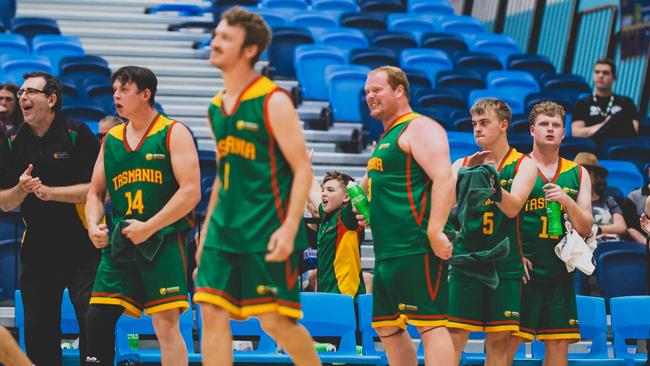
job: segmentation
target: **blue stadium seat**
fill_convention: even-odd
[[[268,9],[281,9],[284,11],[300,11],[308,9],[309,5],[305,0],[263,0],[260,7]]]
[[[0,22],[4,24],[5,29],[7,29],[10,23],[11,19],[15,17],[16,13],[16,0],[0,0]]]
[[[431,16],[409,13],[393,13],[388,16],[387,21],[387,26],[388,30],[393,31],[409,32],[409,33],[413,34],[417,41],[419,40],[423,34],[437,31]]]
[[[472,132],[448,131],[447,134],[448,139],[450,148],[451,160],[453,162],[459,159],[473,154],[478,151],[483,149],[477,145],[474,139]]]
[[[5,72],[7,80],[15,83],[21,85],[23,81],[23,74],[35,71],[42,71],[50,73],[53,73],[49,60],[47,58],[39,57],[31,57],[33,58],[21,59],[13,59],[8,61],[4,61],[2,66]]]
[[[145,9],[145,13],[149,14],[168,13],[173,13],[178,15],[182,17],[197,16],[201,16],[203,14],[203,10],[200,6],[192,4],[170,3],[165,3],[151,6]]]
[[[530,125],[528,115],[524,114],[513,114],[512,119],[508,128],[508,132],[509,136],[516,136],[521,135],[530,134]]]
[[[101,119],[106,116],[106,113],[103,106],[98,103],[86,98],[70,98],[65,100],[62,109],[64,116],[69,119],[78,120],[84,122],[97,122]]]
[[[17,59],[28,58],[32,56],[29,45],[25,37],[19,34],[0,34],[0,57],[6,57],[10,59]]]
[[[403,50],[409,48],[417,48],[418,44],[412,34],[406,32],[392,31],[377,31],[369,38],[371,47],[380,47],[389,49],[394,52],[395,56],[398,58]]]
[[[388,13],[403,12],[406,10],[403,4],[400,0],[358,0],[361,11],[366,12],[384,12]]]
[[[611,251],[618,250],[628,250],[635,251],[639,249],[639,248],[644,249],[644,244],[628,241],[605,241],[598,244],[598,245],[594,251],[593,256],[594,260],[597,261],[601,255]],[[598,268],[595,269],[598,271]]]
[[[211,2],[211,9],[213,17],[213,22],[216,23],[220,20],[221,13],[225,11],[229,8],[236,5],[247,7],[253,7],[257,8],[259,5],[259,0],[216,0]]]
[[[565,120],[567,129],[567,133],[569,133],[571,120],[570,115],[573,111],[575,106],[575,100],[571,99],[567,96],[561,93],[549,92],[542,92],[538,93],[532,93],[527,96],[525,102],[526,107],[526,111],[530,111],[532,107],[536,104],[547,101],[551,101],[563,106],[567,116]]]
[[[454,9],[448,1],[444,0],[408,0],[407,11],[411,13],[422,14],[450,15],[454,15]]]
[[[596,155],[597,147],[593,140],[589,138],[571,137],[565,137],[560,147],[560,155],[566,159],[573,160],[579,152],[587,152],[592,153]]]
[[[473,71],[484,77],[491,71],[502,70],[503,68],[501,63],[495,55],[486,53],[472,52],[459,52],[455,54],[454,59],[455,68],[459,70],[469,71]]]
[[[555,68],[547,56],[532,54],[513,54],[508,59],[507,68],[511,70],[517,70],[526,71],[532,74],[538,82],[541,82],[543,74],[551,75],[555,74]]]
[[[506,102],[511,108],[513,114],[519,114],[524,113],[524,101],[522,96],[516,94],[511,91],[506,90],[506,91],[490,89],[478,89],[470,92],[468,99],[468,105],[473,105],[478,99],[487,97],[498,98]]]
[[[455,131],[464,132],[473,132],[473,128],[471,115],[468,113],[453,113],[451,117],[453,126]]]
[[[509,142],[510,146],[514,148],[518,151],[522,153],[527,154],[532,151],[533,143],[533,139],[531,135],[519,134],[521,135],[514,135],[509,138]]]
[[[386,29],[386,15],[381,13],[346,13],[341,16],[341,26],[346,27],[358,28],[365,31],[384,30]]]
[[[357,122],[361,121],[360,108],[359,103],[360,101],[358,97],[361,90],[363,90],[368,73],[370,70],[368,67],[359,65],[332,65],[325,68],[325,76],[329,91],[329,99],[333,112],[334,121],[346,121]]]
[[[328,100],[328,92],[326,87],[325,76],[321,70],[324,70],[327,65],[342,65],[346,64],[346,54],[342,51],[336,48],[316,45],[302,45],[295,49],[295,59],[296,76],[302,90],[302,95],[304,99],[311,100]]]
[[[505,68],[508,58],[512,55],[521,54],[521,51],[515,40],[511,37],[503,34],[485,33],[479,33],[472,36],[473,42],[471,49],[474,50],[472,51],[490,53],[496,55]]]
[[[372,294],[364,294],[357,297],[359,320],[359,330],[361,334],[362,350],[364,355],[381,357],[383,362],[380,364],[388,364],[384,350],[377,350],[375,343],[380,341],[379,337],[376,331],[372,326],[372,306],[373,298]]]
[[[48,18],[32,17],[17,17],[11,20],[11,32],[21,34],[29,41],[36,35],[45,34],[61,34],[56,20]]]
[[[300,298],[304,317],[298,322],[305,326],[316,342],[320,339],[337,339],[338,346],[335,352],[318,352],[322,363],[370,364],[375,364],[382,360],[380,356],[360,355],[356,352],[356,322],[353,298],[349,295],[329,293],[302,292]]]
[[[446,16],[440,20],[442,20],[441,27],[441,31],[449,33],[458,34],[473,34],[486,32],[485,31],[480,21],[470,16]]]
[[[650,143],[647,138],[640,138],[638,139],[634,139],[626,142],[608,146],[606,153],[607,159],[614,160],[623,160],[631,162],[635,164],[640,171],[648,161],[650,156]]]
[[[273,75],[282,77],[293,78],[295,77],[294,59],[293,61],[295,47],[305,44],[313,44],[314,42],[311,34],[307,29],[294,27],[278,27],[273,30],[272,40],[268,50],[269,60],[270,64],[273,68]]]
[[[372,47],[370,48],[354,49],[349,52],[349,59],[351,64],[362,65],[369,67],[371,69],[386,65],[397,66],[399,65],[398,60],[391,49]]]
[[[598,283],[601,289],[606,302],[615,297],[624,296],[642,295],[646,294],[647,288],[646,284],[647,274],[646,249],[640,246],[634,249],[619,249],[607,251],[599,255],[596,262]]]
[[[329,46],[338,48],[342,50],[349,50],[357,48],[368,48],[368,42],[364,34],[360,30],[352,28],[332,28],[323,30],[315,36],[316,43],[325,46]]]
[[[64,99],[68,97],[77,97],[79,94],[79,89],[74,79],[67,77],[60,77],[59,80],[62,87]]]
[[[355,0],[312,0],[312,7],[314,10],[323,11],[352,12],[358,12],[359,8]]]
[[[415,69],[403,68],[409,83],[409,94],[410,98],[418,93],[419,89],[427,89],[431,88],[431,82],[427,74],[423,71]]]
[[[296,13],[290,16],[289,21],[292,25],[296,27],[300,27],[333,28],[337,27],[339,22],[339,14],[331,12],[315,11],[306,11],[302,12]]]
[[[626,339],[647,339],[650,332],[650,313],[648,310],[650,307],[650,296],[630,296],[611,299],[611,323],[614,336],[614,353],[616,358],[626,359],[628,365],[644,365],[648,358],[648,354],[636,353],[636,347],[627,344]]]
[[[422,36],[420,44],[424,48],[430,48],[442,50],[447,53],[453,59],[457,53],[468,51],[468,47],[463,37],[457,34],[441,33],[433,32],[431,33],[426,33]]]
[[[592,90],[585,80],[580,76],[572,74],[559,74],[557,75],[549,75],[543,79],[543,91],[555,93],[557,95],[565,96],[569,99],[576,101],[584,94],[591,94]]]
[[[85,86],[85,92],[88,97],[93,101],[103,107],[104,112],[108,115],[115,114],[115,107],[113,99],[113,95],[114,93],[112,85],[110,82],[102,82],[96,81],[91,79]]]
[[[450,115],[443,115],[439,108],[423,107],[414,107],[413,110],[418,113],[425,116],[430,118],[438,122],[441,126],[447,130],[453,130],[453,122],[452,124],[453,117]],[[456,112],[455,110],[452,114]]]
[[[136,334],[148,336],[154,336],[155,332],[152,321],[151,316],[143,314],[141,318],[134,318],[126,315],[122,315],[117,322],[115,333],[116,351],[115,357],[118,364],[125,361],[146,364],[160,364],[161,360],[160,349],[139,349],[135,350],[130,348],[128,338],[128,334]],[[193,316],[191,308],[180,315],[179,323],[181,332],[188,352],[189,363],[200,362],[200,355],[194,351],[193,330]]]
[[[400,64],[403,69],[409,69],[420,70],[426,73],[433,87],[436,87],[436,76],[438,72],[452,69],[453,65],[447,54],[440,50],[412,48],[414,49],[406,49],[402,51],[401,56]]]
[[[485,89],[486,85],[480,74],[471,71],[455,70],[449,71],[440,71],[437,75],[437,80],[436,85],[438,88],[451,89],[455,90],[461,93],[467,101],[470,91],[478,89]]]
[[[598,163],[609,171],[607,178],[609,185],[619,188],[626,195],[633,190],[638,188],[643,185],[644,180],[636,166],[631,162],[615,160],[602,160]]]
[[[84,56],[85,52],[78,37],[71,36],[51,35],[36,35],[32,41],[32,48],[35,55],[44,57],[49,59],[52,68],[56,75],[58,76],[60,60],[65,57],[74,56]]]
[[[486,83],[489,89],[500,90],[507,90],[521,95],[524,97],[530,94],[539,92],[539,85],[532,75],[524,71],[495,70],[488,73],[486,79]]]
[[[0,225],[2,229],[2,238],[0,241],[0,299],[10,299],[17,288],[18,282],[20,242],[21,236],[16,236],[13,231],[14,227],[13,221],[3,219]]]
[[[59,73],[60,77],[69,77],[77,81],[77,85],[82,85],[85,80],[92,78],[102,78],[109,81],[111,80],[111,71],[106,60],[100,57],[91,55],[82,56],[66,57],[60,60],[59,69]]]
[[[254,11],[263,17],[268,26],[274,29],[278,27],[289,26],[289,21],[287,18],[287,14],[283,14],[282,10],[274,9],[270,9],[258,8]]]
[[[466,110],[467,106],[463,97],[458,93],[452,90],[442,90],[438,89],[436,90],[421,90],[414,98],[416,102],[412,103],[417,107],[433,108],[437,109],[440,116],[445,122],[450,123],[452,113],[459,110]]]

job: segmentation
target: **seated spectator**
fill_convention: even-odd
[[[118,117],[114,116],[106,116],[99,121],[98,132],[98,138],[101,140],[111,128],[124,122],[123,120]]]
[[[621,236],[626,234],[627,227],[620,207],[613,197],[604,195],[607,184],[607,178],[608,170],[599,165],[597,157],[591,153],[581,152],[574,158],[575,162],[585,167],[589,174],[591,181],[592,189],[591,193],[592,197],[592,211],[594,220],[594,224],[598,225],[598,234],[597,238],[599,242],[603,241],[620,240]]]
[[[646,182],[644,186],[629,193],[625,199],[622,206],[623,214],[627,227],[627,234],[630,240],[645,244],[648,237],[647,233],[643,231],[640,225],[640,216],[644,213],[646,200],[650,194],[650,164],[646,164],[644,171],[646,174]]]
[[[600,146],[605,139],[637,137],[639,128],[639,112],[631,99],[625,96],[614,94],[611,87],[616,79],[616,64],[610,59],[600,59],[594,64],[593,79],[595,87],[593,95],[578,101],[574,112],[571,126],[572,136],[577,137],[590,137]]]
[[[19,88],[16,84],[10,83],[0,84],[0,136],[4,136],[4,134],[23,122],[23,115],[18,103],[17,92]]]

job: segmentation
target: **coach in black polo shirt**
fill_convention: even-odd
[[[20,107],[23,111],[25,123],[11,132],[0,144],[0,208],[7,211],[20,207],[22,216],[26,224],[26,230],[21,249],[21,272],[20,281],[25,313],[25,336],[28,356],[37,365],[61,365],[60,330],[60,307],[63,290],[67,286],[74,306],[81,331],[80,338],[81,360],[85,360],[85,331],[84,320],[89,301],[90,293],[99,259],[98,254],[88,238],[84,220],[84,204],[93,168],[99,149],[99,141],[85,125],[78,122],[64,120],[61,110],[61,85],[57,79],[47,73],[36,72],[24,75],[25,81],[18,93]]]

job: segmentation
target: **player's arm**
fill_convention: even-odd
[[[313,177],[309,193],[309,201],[317,210],[321,202],[321,198],[322,188],[319,182],[314,178]]]
[[[591,184],[589,175],[585,168],[581,167],[582,172],[579,192],[575,201],[569,197],[558,185],[552,185],[555,187],[546,188],[552,184],[548,184],[543,188],[548,192],[546,197],[547,201],[556,201],[565,207],[567,213],[570,221],[574,229],[583,237],[587,237],[591,235],[591,230],[593,222],[591,203]]]
[[[633,119],[632,122],[632,124],[636,134],[638,135],[639,131],[639,121],[637,119]]]
[[[290,192],[289,205],[285,218],[281,226],[271,236],[268,247],[269,253],[265,259],[271,261],[285,261],[293,250],[294,242],[297,231],[302,222],[302,216],[304,204],[307,200],[313,179],[311,164],[308,157],[307,151],[298,116],[291,100],[287,94],[282,92],[275,92],[269,96],[268,106],[269,116],[269,123],[279,148],[286,159],[293,173],[293,180]]]
[[[427,229],[427,234],[432,248],[437,256],[443,259],[451,258],[451,244],[443,230],[455,201],[455,187],[456,179],[452,171],[448,141],[444,129],[438,124],[427,118],[421,117],[412,122],[407,128],[403,136],[404,142],[408,144],[408,150],[432,181],[430,214]]]
[[[68,186],[53,186],[41,185],[40,189],[35,191],[35,195],[40,199],[44,201],[54,201],[66,203],[82,203],[86,201],[88,190],[90,186],[90,183],[82,183]]]
[[[32,364],[28,358],[23,354],[20,348],[16,343],[11,335],[4,327],[0,326],[0,362],[7,365],[20,366],[32,366]]]
[[[509,218],[514,218],[519,212],[528,198],[532,190],[537,178],[538,167],[534,161],[528,157],[524,157],[514,178],[509,192],[502,188],[502,200],[496,203],[500,210]]]
[[[85,210],[85,214],[88,227],[88,234],[95,247],[102,248],[108,245],[108,229],[104,221],[104,205],[106,193],[106,183],[104,167],[104,146],[102,145],[94,167],[86,198]]]
[[[192,211],[200,199],[200,173],[197,152],[190,132],[184,125],[177,123],[171,126],[170,135],[169,151],[173,173],[179,187],[163,207],[163,208],[145,222],[134,220],[127,227],[122,230],[123,234],[135,244],[142,243],[155,233],[179,220]]]
[[[40,179],[32,177],[31,174],[33,167],[31,163],[21,175],[17,184],[11,188],[0,190],[0,208],[6,212],[14,210],[20,206],[29,193],[33,193],[36,189],[40,188],[41,184]]]

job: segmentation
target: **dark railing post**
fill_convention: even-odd
[[[570,73],[571,71],[573,59],[575,55],[575,45],[577,41],[577,33],[582,16],[578,13],[579,4],[579,0],[575,0],[573,9],[572,14],[573,14],[571,22],[569,37],[569,41],[567,47],[567,52],[565,56],[564,68],[563,72]]]
[[[565,58],[564,71],[566,73],[571,73],[572,69],[572,64],[575,57],[576,50],[576,46],[580,24],[585,15],[605,10],[612,10],[612,15],[610,25],[607,47],[606,56],[613,59],[614,53],[614,48],[615,28],[617,11],[617,7],[614,5],[605,5],[603,6],[596,7],[580,12],[574,12],[574,18],[572,22],[570,37],[567,50],[568,50]],[[577,11],[577,1],[574,9]]]
[[[496,14],[494,28],[493,32],[496,33],[503,33],[504,25],[506,17],[507,9],[509,0],[499,0],[497,7],[497,12]]]
[[[528,48],[527,52],[533,54],[537,53],[537,47],[538,47],[545,6],[546,6],[546,0],[537,0],[534,10],[533,21],[531,25],[531,30]]]
[[[614,60],[615,47],[616,29],[616,25],[618,9],[616,6],[611,6],[613,13],[609,27],[610,25],[609,39],[607,49],[607,57]]]
[[[474,2],[474,0],[465,0],[463,5],[463,9],[462,11],[463,15],[471,15],[472,13],[473,6]]]

